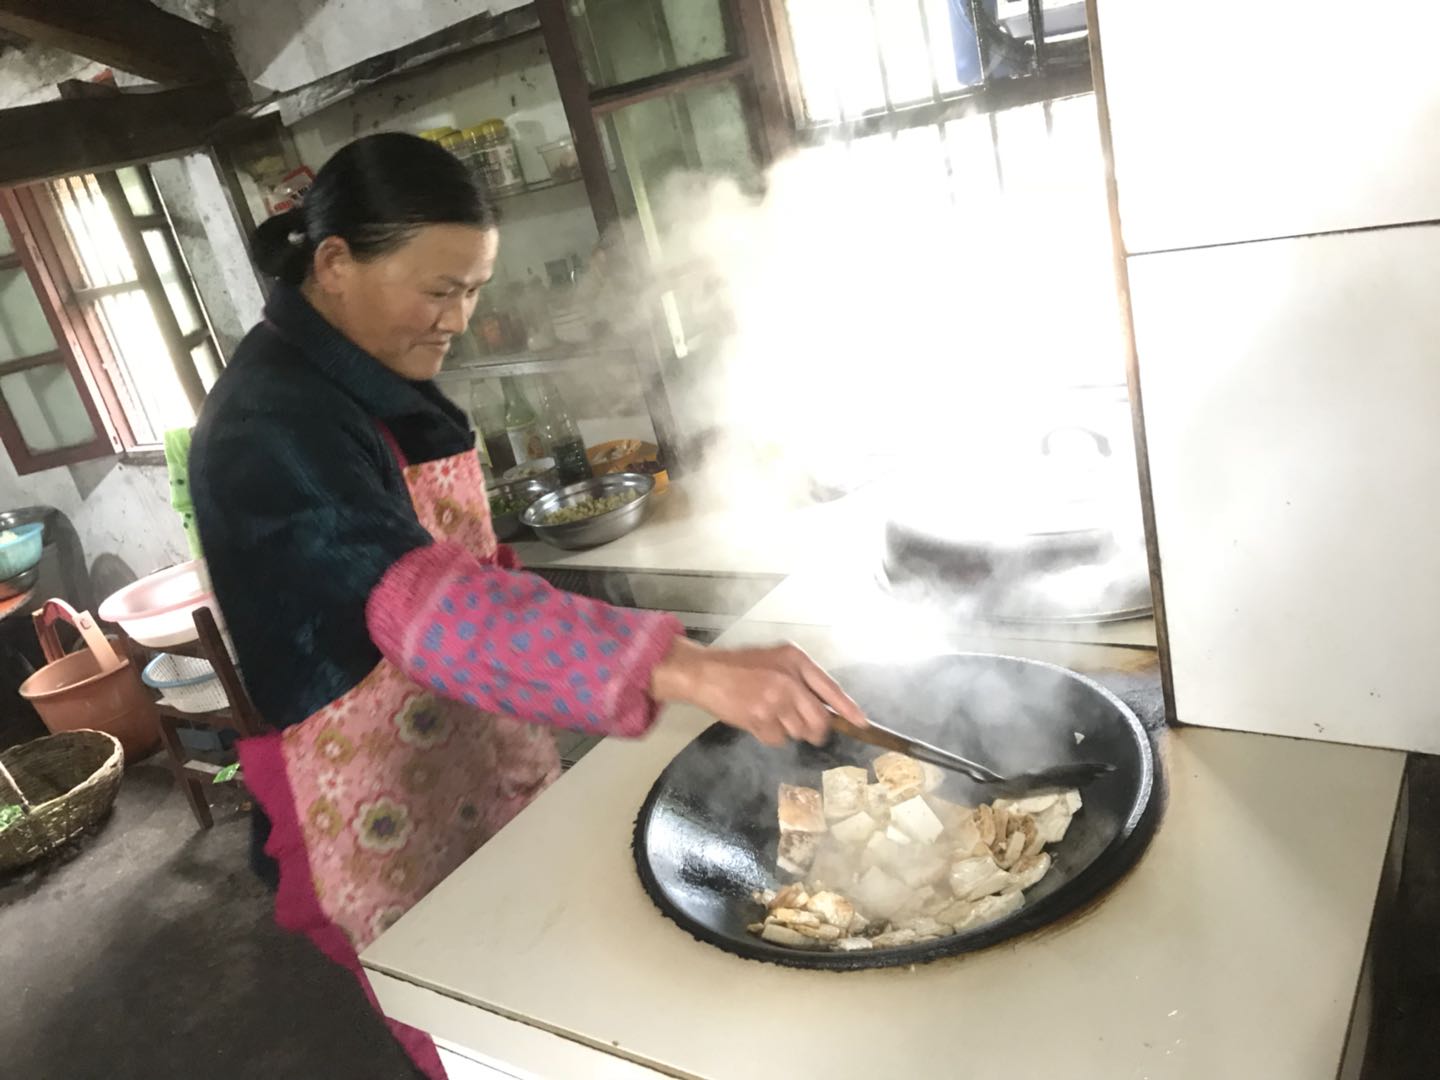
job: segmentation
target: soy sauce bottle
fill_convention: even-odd
[[[565,485],[592,478],[593,474],[586,452],[583,439],[560,393],[551,379],[541,380],[539,391],[539,431],[546,444],[549,455],[554,459],[560,482]]]

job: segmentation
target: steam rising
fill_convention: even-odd
[[[654,275],[611,274],[593,300],[621,333],[648,335],[660,310],[682,356],[663,376],[682,433],[704,432],[701,478],[707,507],[729,502],[757,520],[802,505],[817,490],[862,492],[868,525],[834,537],[833,563],[873,573],[883,521],[897,519],[936,537],[1004,544],[1037,532],[1087,527],[1113,530],[1120,542],[1101,562],[1028,586],[1030,607],[1103,603],[1103,580],[1144,573],[1137,494],[1094,102],[1088,95],[1052,104],[1050,131],[1039,105],[996,116],[1002,184],[985,116],[928,128],[804,150],[769,170],[760,196],[734,182],[681,173],[647,194],[632,248],[648,250]],[[951,619],[979,601],[946,595],[942,605]],[[1083,429],[1102,432],[1109,457]]]

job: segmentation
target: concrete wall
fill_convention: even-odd
[[[218,176],[207,155],[192,155],[154,163],[151,171],[171,218],[180,246],[214,330],[221,353],[228,360],[239,340],[262,316],[263,296],[237,223],[230,210]]]
[[[405,3],[378,3],[373,0],[219,0],[216,11],[230,33],[236,59],[246,77],[260,88],[272,91],[289,91],[386,51],[400,47],[474,16],[501,12],[524,6],[525,0],[409,0]]]

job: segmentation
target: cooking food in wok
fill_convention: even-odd
[[[657,780],[636,821],[634,848],[639,879],[662,913],[698,940],[747,958],[794,966],[846,970],[923,962],[988,946],[1059,921],[1096,900],[1123,877],[1143,852],[1160,813],[1159,781],[1153,745],[1136,716],[1118,697],[1091,679],[1052,665],[1002,656],[957,653],[908,664],[858,666],[833,672],[873,720],[943,748],[985,761],[1006,774],[1095,759],[1116,767],[1079,791],[1080,807],[1040,850],[1033,850],[1024,822],[1005,836],[1025,836],[1018,856],[1045,854],[1050,860],[1040,878],[1006,899],[1007,888],[983,895],[977,917],[943,934],[916,932],[878,941],[882,924],[867,947],[812,947],[766,939],[751,929],[782,909],[812,914],[829,905],[828,923],[840,918],[843,900],[867,914],[862,892],[827,881],[820,843],[808,854],[802,842],[786,841],[781,869],[780,785],[815,791],[788,801],[787,820],[802,821],[832,798],[835,814],[856,805],[876,819],[879,776],[897,783],[882,837],[895,825],[896,808],[919,795],[923,801],[900,815],[913,831],[933,830],[920,805],[940,820],[951,847],[960,846],[962,823],[946,824],[952,807],[968,807],[978,830],[987,811],[994,826],[995,801],[1019,796],[950,771],[940,777],[923,766],[906,781],[907,766],[842,735],[821,749],[802,744],[770,749],[734,729],[715,724],[682,750]],[[1019,812],[1039,820],[1045,808],[1023,802],[1036,792],[1026,792],[1020,805],[1000,803],[1009,820]],[[935,894],[958,900],[952,879],[959,859],[951,857]],[[912,885],[892,869],[885,874],[903,883],[907,902],[926,884]],[[865,825],[826,818],[825,834]],[[964,867],[980,889],[984,862]],[[906,916],[876,914],[899,930]],[[789,885],[800,885],[807,897],[784,893]],[[1014,876],[1019,859],[1003,872]],[[1066,813],[1075,799],[1065,794]]]
[[[768,942],[795,948],[856,951],[927,942],[992,923],[1021,909],[1026,891],[1043,881],[1053,861],[1045,846],[1062,842],[1083,800],[1074,788],[993,801],[971,808],[936,795],[945,774],[899,753],[885,753],[873,761],[874,782],[864,768],[841,765],[821,773],[822,789],[781,783],[778,793],[778,870],[799,879],[780,888],[757,891],[753,898],[765,911],[748,929]]]

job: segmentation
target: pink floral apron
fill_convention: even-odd
[[[239,745],[246,783],[273,821],[266,852],[280,864],[281,880],[276,903],[277,920],[285,928],[307,933],[327,955],[360,974],[357,955],[509,821],[561,773],[559,758],[550,729],[487,713],[430,693],[384,659],[355,687],[298,724]],[[474,451],[418,465],[406,465],[388,431],[384,433],[400,461],[419,521],[436,540],[464,544],[483,564],[495,565],[498,551],[478,456]],[[422,1034],[392,1022],[398,1037],[428,1076],[444,1077],[432,1045]]]

